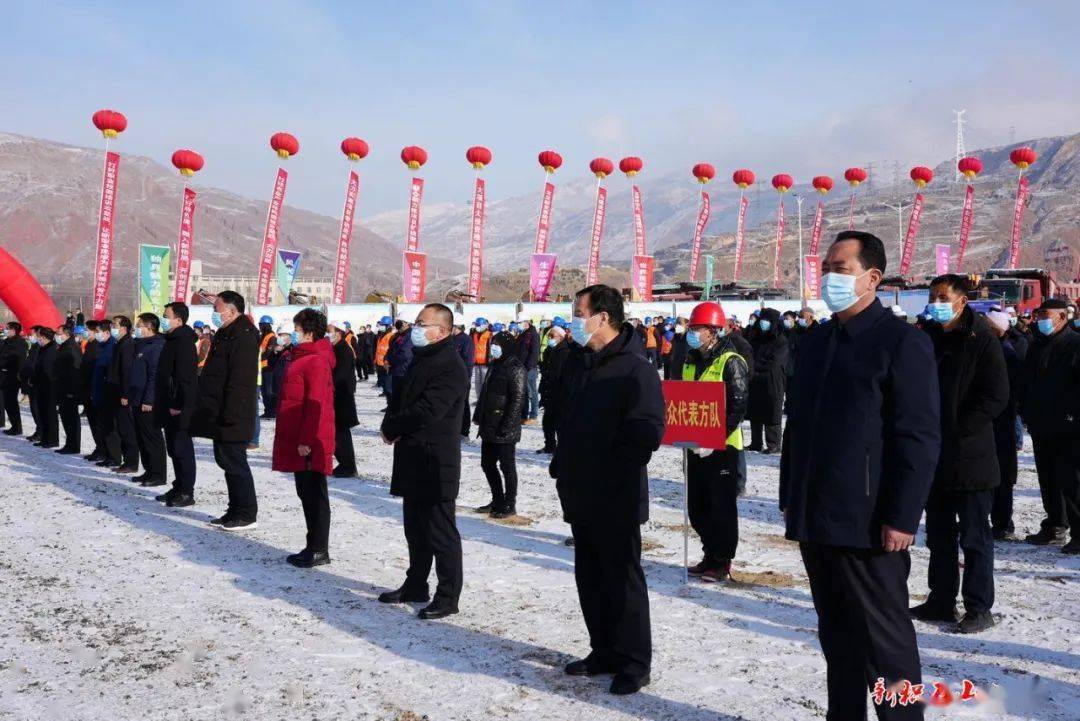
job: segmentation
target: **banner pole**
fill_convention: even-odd
[[[688,548],[689,530],[688,507],[688,463],[689,449],[683,449],[683,474],[684,478],[683,501],[683,547],[684,555],[683,562],[684,580],[683,578],[684,586],[688,585],[689,579],[688,571],[689,563]]]

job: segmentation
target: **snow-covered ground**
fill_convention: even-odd
[[[390,452],[377,436],[381,402],[366,383],[358,391],[362,425],[353,432],[362,478],[332,481],[331,566],[298,571],[283,560],[303,545],[304,523],[291,477],[270,471],[271,424],[263,425],[262,449],[251,455],[260,502],[259,529],[237,536],[206,525],[226,507],[224,482],[205,442],[198,442],[197,506],[170,510],[152,498],[163,489],[144,489],[82,461],[33,448],[22,439],[0,438],[0,719],[492,719],[823,719],[826,671],[816,640],[816,619],[796,546],[783,540],[776,500],[778,458],[750,455],[749,489],[740,501],[741,533],[736,585],[683,587],[681,465],[677,451],[663,448],[651,465],[653,514],[644,532],[655,650],[651,685],[637,696],[616,698],[606,693],[607,679],[566,678],[561,666],[588,651],[572,575],[573,559],[544,457],[532,452],[542,444],[539,428],[526,428],[519,452],[521,525],[494,522],[467,510],[489,500],[475,440],[464,446],[459,525],[464,541],[465,585],[460,614],[440,622],[418,621],[413,607],[381,605],[375,595],[400,583],[407,563],[398,500],[389,496]],[[924,676],[958,688],[965,677],[1005,700],[929,710],[942,718],[1080,719],[1080,560],[1052,548],[998,544],[996,628],[974,637],[955,636],[934,625],[918,624]],[[1041,516],[1034,466],[1027,447],[1016,492],[1018,532],[1034,531]],[[914,548],[911,590],[915,599],[926,593],[926,549]]]

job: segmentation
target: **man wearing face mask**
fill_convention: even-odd
[[[156,496],[156,500],[165,503],[167,507],[186,507],[194,504],[194,487],[196,479],[196,464],[190,430],[190,424],[197,397],[197,367],[196,332],[187,325],[190,310],[184,302],[173,302],[165,306],[161,326],[165,342],[159,358],[155,381],[154,421],[163,429],[166,452],[171,459],[175,477],[172,487],[166,493]]]
[[[750,395],[747,417],[751,424],[751,439],[750,450],[767,454],[775,453],[780,450],[782,414],[788,376],[789,340],[782,327],[779,311],[772,308],[765,308],[760,311],[755,334],[750,341],[753,348],[754,371],[750,384]]]
[[[1039,531],[1026,537],[1029,543],[1044,545],[1063,542],[1071,531],[1071,539],[1061,550],[1068,554],[1080,553],[1080,371],[1080,335],[1068,327],[1067,300],[1047,299],[1035,312],[1037,334],[1024,361],[1023,382],[1020,391],[1020,410],[1033,442],[1038,479],[1045,515]]]
[[[214,337],[198,382],[198,397],[191,421],[192,436],[212,439],[215,461],[224,473],[228,494],[228,506],[224,514],[210,523],[230,532],[257,528],[257,497],[247,455],[248,444],[254,434],[257,403],[259,364],[259,339],[257,329],[244,313],[245,303],[243,296],[227,289],[216,296],[214,304],[214,323],[219,329]]]
[[[544,446],[536,452],[542,454],[553,454],[557,446],[556,430],[561,420],[562,413],[560,392],[562,371],[570,351],[570,343],[566,328],[566,323],[560,318],[555,318],[556,324],[548,331],[547,350],[541,362],[541,373],[539,390],[541,406],[544,410],[542,425],[544,437]]]
[[[100,350],[94,366],[91,388],[91,402],[94,406],[101,457],[95,462],[98,467],[117,468],[121,462],[121,452],[120,439],[116,426],[116,417],[119,407],[119,396],[114,386],[109,383],[108,376],[117,342],[110,332],[108,322],[103,320],[98,322],[95,338]]]
[[[648,520],[648,488],[647,465],[664,434],[664,405],[659,376],[645,358],[642,341],[624,319],[624,300],[617,289],[596,284],[577,292],[572,329],[574,339],[581,347],[573,350],[563,370],[562,421],[557,430],[557,447],[548,471],[555,478],[565,520],[571,524],[575,553],[575,579],[592,650],[587,657],[568,664],[564,671],[571,676],[615,674],[609,690],[615,695],[634,694],[650,682],[652,648],[647,587],[640,560],[641,546],[640,525]]]
[[[913,624],[908,612],[909,547],[917,529],[935,473],[941,442],[940,400],[932,343],[923,332],[895,317],[875,297],[886,267],[884,246],[875,235],[859,231],[844,231],[836,237],[822,263],[822,297],[833,315],[829,323],[803,339],[788,400],[788,416],[780,468],[780,508],[786,520],[786,538],[799,542],[819,622],[819,641],[827,663],[828,718],[866,719],[867,695],[879,676],[888,688],[903,681],[921,684],[921,667]],[[875,705],[878,719],[923,719],[923,705],[894,706]]]
[[[135,352],[134,340],[131,336],[132,323],[129,317],[116,315],[112,320],[111,334],[116,340],[116,346],[113,352],[107,378],[113,402],[117,405],[115,415],[116,430],[119,435],[121,452],[121,464],[114,471],[121,474],[134,474],[138,472],[139,464],[139,453],[133,408],[127,394]]]
[[[730,569],[738,544],[738,515],[737,498],[746,479],[740,473],[740,456],[744,453],[742,433],[739,427],[746,412],[749,390],[749,372],[745,359],[740,356],[725,332],[726,319],[719,303],[705,302],[695,307],[691,314],[687,339],[690,349],[682,371],[683,381],[721,382],[725,384],[725,423],[729,433],[724,450],[689,449],[687,461],[687,501],[690,523],[701,539],[703,550],[703,560],[689,569],[689,573],[708,582],[730,581]]]
[[[409,566],[403,586],[379,595],[379,601],[385,603],[427,602],[429,597],[428,577],[434,561],[438,582],[432,602],[419,612],[420,619],[439,619],[458,612],[458,602],[463,582],[461,540],[456,524],[456,500],[459,488],[461,452],[461,419],[467,399],[467,372],[450,339],[454,313],[444,304],[427,304],[420,312],[410,333],[413,350],[413,362],[395,390],[381,426],[381,433],[385,442],[394,446],[391,494],[403,498],[404,531],[409,551]]]
[[[21,324],[12,320],[5,327],[3,342],[0,346],[0,392],[10,426],[3,433],[9,436],[20,436],[23,432],[18,398],[19,390],[19,371],[28,353],[28,345],[23,337]]]
[[[359,424],[356,408],[355,395],[357,381],[355,371],[355,357],[346,336],[345,321],[337,320],[328,326],[328,334],[335,361],[332,372],[335,437],[334,456],[338,463],[331,474],[336,478],[352,478],[357,476],[355,454],[351,429]]]
[[[135,427],[140,458],[144,473],[131,479],[145,487],[155,487],[166,484],[166,448],[162,426],[155,421],[156,379],[159,361],[166,342],[159,332],[160,320],[155,313],[142,313],[136,319],[133,363],[125,397],[130,403]]]
[[[38,406],[41,433],[40,438],[34,445],[46,448],[55,448],[59,446],[58,403],[58,385],[55,373],[55,367],[59,349],[55,341],[55,332],[52,328],[40,327],[37,335],[40,348],[34,371],[33,384]]]
[[[63,325],[56,329],[56,341],[58,345],[58,352],[55,367],[56,394],[60,418],[65,433],[65,444],[55,452],[65,455],[78,455],[81,451],[81,427],[79,419],[79,405],[82,399],[81,381],[82,377],[81,370],[82,354],[71,326]]]
[[[28,436],[26,440],[32,443],[40,442],[42,426],[41,415],[39,410],[38,399],[34,386],[37,363],[41,348],[39,337],[40,326],[31,326],[28,339],[29,345],[28,351],[19,369],[18,376],[21,391],[27,398],[29,407],[35,426],[33,433]]]
[[[678,318],[674,326],[674,334],[671,340],[670,362],[671,368],[671,379],[677,379],[681,378],[682,370],[687,358],[688,351],[691,349],[688,343],[688,327],[686,318]]]
[[[387,355],[388,373],[386,377],[388,392],[392,398],[398,384],[407,372],[413,358],[413,347],[412,338],[408,323],[402,319],[395,322],[396,333],[390,343]]]

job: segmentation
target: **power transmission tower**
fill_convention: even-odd
[[[873,170],[874,166],[874,161],[869,161],[865,163],[865,167],[867,174],[867,181],[868,192],[872,193],[874,189],[874,174]]]
[[[893,191],[899,199],[901,191],[901,165],[899,160],[895,160],[892,162],[893,168]]]
[[[959,170],[958,165],[959,161],[966,155],[964,140],[963,128],[965,121],[963,117],[967,110],[953,110],[956,117],[953,122],[956,124],[956,155],[954,159],[954,182],[959,182],[962,176]]]

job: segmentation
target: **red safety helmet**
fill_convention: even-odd
[[[689,327],[700,326],[723,327],[726,323],[726,319],[722,308],[719,303],[709,301],[698,304],[693,310],[690,317],[689,322]]]

